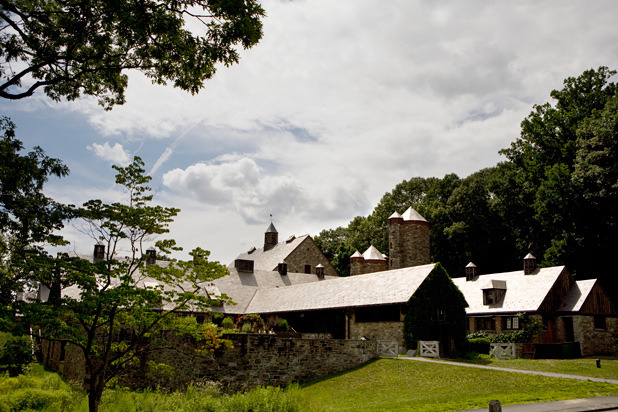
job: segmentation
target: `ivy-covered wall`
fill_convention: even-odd
[[[404,336],[406,347],[415,348],[418,340],[435,340],[440,341],[444,356],[463,355],[467,350],[467,338],[466,340],[468,322],[465,309],[468,305],[463,295],[453,282],[444,268],[438,263],[408,302],[408,310],[404,320]]]

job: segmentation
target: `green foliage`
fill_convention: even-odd
[[[490,340],[486,338],[468,338],[468,347],[470,351],[479,354],[489,354],[490,350]]]
[[[517,331],[507,333],[497,334],[482,332],[476,332],[472,333],[467,336],[469,340],[478,339],[485,339],[492,343],[530,343],[542,330],[542,323],[531,317],[526,313],[518,313],[519,322],[521,329]]]
[[[278,316],[269,316],[266,321],[266,329],[270,331],[271,330],[277,332],[287,332],[290,328],[287,320],[282,318]]]
[[[0,346],[0,367],[6,367],[9,372],[10,376],[16,376],[24,372],[26,367],[33,361],[33,343],[29,336],[9,336]]]
[[[247,314],[238,317],[235,324],[235,329],[244,333],[258,333],[262,332],[266,330],[266,325],[264,321],[259,314]]]
[[[180,210],[151,204],[153,197],[147,184],[151,178],[145,175],[144,164],[137,156],[131,165],[117,168],[116,183],[126,191],[126,203],[107,204],[99,200],[87,201],[78,212],[88,234],[105,247],[103,259],[91,261],[66,255],[59,256],[51,267],[38,267],[42,274],[49,272],[60,280],[65,290],[74,291],[49,302],[21,303],[19,308],[26,321],[35,326],[44,339],[66,342],[80,349],[85,358],[85,373],[90,376],[88,389],[90,410],[97,410],[106,383],[145,353],[164,343],[160,332],[171,330],[190,334],[203,340],[205,351],[216,345],[219,335],[206,326],[200,329],[193,318],[178,317],[175,313],[186,309],[207,311],[211,305],[230,301],[226,296],[213,300],[203,293],[204,283],[228,274],[227,268],[217,262],[208,261],[209,252],[198,248],[191,251],[191,261],[170,260],[164,265],[146,265],[145,243],[153,241],[156,236],[168,233],[168,226]],[[169,251],[175,247],[172,239],[158,243]],[[129,252],[127,256],[118,256],[123,249]],[[150,286],[144,281],[155,282],[158,286]]]
[[[10,0],[2,2],[0,18],[4,27],[11,27],[0,34],[0,96],[9,99],[18,99],[30,96],[39,88],[55,101],[64,97],[73,101],[82,95],[98,96],[100,104],[107,108],[125,101],[124,92],[128,82],[127,69],[138,69],[156,84],[171,82],[176,87],[194,94],[202,88],[204,81],[213,77],[218,64],[231,65],[239,61],[238,47],[251,48],[262,38],[262,18],[266,13],[255,0],[235,1],[231,0],[205,1],[198,0],[132,1],[83,0],[51,1]],[[11,70],[16,65],[20,67],[19,71]],[[30,77],[36,80],[22,82]]]
[[[41,248],[45,244],[58,245],[63,244],[62,239],[53,232],[63,227],[63,219],[71,216],[70,208],[60,204],[43,194],[44,185],[50,177],[62,177],[68,175],[68,169],[60,160],[46,156],[41,147],[35,147],[31,152],[23,153],[23,143],[15,138],[15,126],[7,117],[0,117],[0,132],[4,132],[0,140],[0,316],[4,321],[0,326],[4,329],[10,329],[15,326],[12,321],[16,319],[15,308],[11,305],[17,292],[29,291],[39,280],[51,287],[53,282],[50,278],[37,279],[41,265],[53,265]]]
[[[0,377],[0,411],[36,410],[57,411],[62,411],[73,410],[76,405],[77,401],[76,397],[82,397],[83,393],[73,389],[63,381],[58,374],[49,372],[44,372],[41,366],[37,365],[31,371],[24,375],[20,375],[16,377]]]
[[[221,326],[225,329],[231,329],[234,327],[234,323],[233,319],[229,317],[225,317],[222,321]]]
[[[408,302],[408,309],[404,319],[404,339],[406,347],[415,348],[418,340],[443,340],[444,335],[453,341],[455,353],[462,354],[467,353],[467,341],[466,337],[467,327],[467,320],[465,309],[468,306],[463,296],[440,264],[436,264],[434,269],[420,286]]]

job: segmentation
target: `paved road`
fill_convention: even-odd
[[[605,397],[600,397],[549,402],[502,406],[502,411],[507,412],[580,412],[603,411],[618,411],[618,396],[609,396]],[[548,372],[514,369],[473,364],[458,362],[444,361],[418,357],[399,357],[396,359],[426,362],[430,362],[485,369],[489,369],[510,372],[522,373],[569,379],[586,380],[609,383],[614,384],[618,384],[618,380],[554,373]],[[487,411],[488,409],[482,409],[470,410],[464,412],[473,412]]]

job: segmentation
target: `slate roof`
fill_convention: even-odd
[[[246,313],[246,309],[258,291],[264,289],[271,289],[279,293],[286,289],[295,285],[300,285],[315,282],[324,282],[330,280],[339,278],[335,276],[325,276],[322,281],[314,274],[296,273],[290,272],[286,275],[282,275],[275,271],[254,270],[254,273],[240,273],[234,268],[229,268],[230,274],[210,282],[209,285],[215,286],[220,292],[232,298],[236,305],[226,305],[223,307],[213,307],[213,311],[235,314],[241,314]]]
[[[435,264],[418,266],[342,278],[338,277],[323,281],[280,288],[259,289],[247,307],[246,313],[271,313],[295,311],[328,309],[406,303],[434,268]]]
[[[451,279],[463,294],[469,306],[466,310],[467,315],[477,315],[503,313],[515,313],[527,311],[537,311],[561,273],[567,269],[563,266],[544,268],[539,269],[532,274],[524,275],[523,270],[503,273],[480,275],[467,282],[465,277]],[[494,305],[483,305],[483,289],[489,284],[499,285],[502,283],[493,281],[506,281],[506,292],[503,299]]]
[[[576,281],[574,286],[570,290],[565,299],[563,303],[558,310],[561,312],[577,312],[581,310],[584,303],[598,279],[590,279],[588,280]]]
[[[247,252],[239,255],[236,259],[250,260],[254,260],[254,270],[267,271],[271,271],[276,269],[278,264],[284,262],[284,259],[298,247],[309,235],[304,235],[289,241],[280,242],[270,250],[264,251],[263,248],[255,249],[252,253]],[[232,263],[227,268],[231,270],[234,264]]]

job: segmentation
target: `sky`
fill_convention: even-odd
[[[68,178],[49,180],[45,192],[60,202],[80,204],[92,198],[113,202],[123,197],[114,183],[112,164],[127,165],[135,155],[144,159],[158,205],[181,208],[168,237],[174,238],[185,249],[180,258],[197,245],[211,251],[211,258],[226,264],[253,246],[261,247],[272,215],[280,240],[348,224],[355,216],[370,214],[382,196],[403,180],[456,173],[460,178],[504,160],[498,152],[519,137],[520,123],[537,105],[550,101],[550,91],[561,88],[564,79],[603,65],[618,70],[618,3],[614,0],[576,1],[440,1],[304,0],[294,1],[264,0],[264,37],[256,47],[242,52],[239,65],[220,68],[197,96],[167,86],[154,85],[138,72],[130,72],[125,104],[105,112],[94,98],[85,97],[72,102],[53,102],[39,91],[32,97],[16,101],[0,100],[0,113],[12,119],[26,148],[41,146],[48,155],[62,159],[72,172]],[[68,224],[63,235],[72,242],[68,249],[89,254],[95,241],[82,235],[78,222]]]

